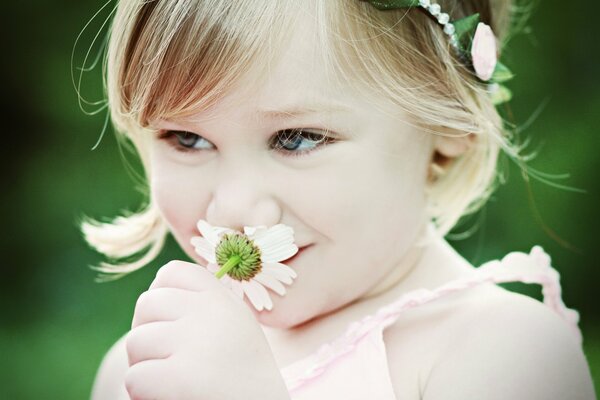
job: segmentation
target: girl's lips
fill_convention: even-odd
[[[287,264],[292,262],[298,258],[304,251],[312,246],[312,244],[310,244],[299,248],[298,252],[293,256],[283,261],[282,262],[282,263]]]

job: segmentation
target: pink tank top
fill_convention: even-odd
[[[519,282],[541,284],[545,304],[561,316],[572,328],[574,334],[581,342],[581,334],[578,327],[579,316],[577,312],[566,307],[562,300],[558,272],[550,266],[550,258],[539,246],[535,246],[529,254],[520,252],[509,253],[501,260],[490,261],[477,268],[467,277],[451,281],[433,290],[419,289],[404,294],[394,302],[357,322],[351,324],[342,336],[321,346],[316,352],[280,370],[293,400],[344,399],[395,400],[387,362],[385,345],[383,339],[383,330],[394,323],[405,310],[429,303],[448,294],[466,290],[487,283]]]

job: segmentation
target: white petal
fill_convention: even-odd
[[[266,289],[259,283],[251,279],[250,281],[242,281],[241,283],[244,290],[250,301],[253,305],[258,311],[262,311],[264,309],[271,310],[273,305],[270,297]]]
[[[282,270],[286,272],[290,277],[295,278],[297,277],[297,274],[293,269],[286,265],[282,263],[267,263],[263,265],[272,270]]]
[[[281,271],[266,271],[264,272],[268,274],[281,282],[286,283],[284,284],[290,285],[293,283],[293,279],[285,272]]]
[[[270,296],[266,288],[261,285],[260,283],[253,279],[251,279],[249,283],[254,287],[257,292],[261,295],[264,308],[268,310],[272,310],[273,306],[273,304]]]
[[[283,245],[279,247],[273,247],[266,249],[261,248],[261,261],[267,263],[275,263],[286,260],[295,255],[298,251],[298,247],[294,244],[287,245]]]
[[[242,287],[241,282],[233,279],[231,279],[230,286],[231,284],[231,289],[235,295],[236,295],[241,299],[243,300],[244,296],[244,291]]]
[[[203,237],[196,236],[191,238],[190,242],[194,246],[196,253],[210,263],[216,263],[215,252],[215,247],[210,244],[208,240]]]
[[[216,232],[214,228],[209,223],[204,220],[200,219],[197,223],[197,229],[206,240],[215,248],[219,241],[219,237]]]
[[[244,229],[244,234],[245,234],[249,237],[254,240],[257,237],[262,235],[268,231],[267,227],[263,225],[259,225],[261,226],[249,227],[251,226],[245,226]]]
[[[294,231],[291,227],[281,224],[273,226],[266,230],[262,229],[256,232],[252,239],[263,251],[269,252],[279,248],[292,245],[294,242]]]
[[[244,292],[247,296],[252,305],[254,306],[257,311],[262,311],[264,307],[263,301],[263,297],[261,293],[252,283],[254,281],[242,281],[241,284]]]
[[[292,269],[284,264],[278,263],[266,263],[262,265],[263,271],[264,272],[287,284],[291,284],[294,278],[298,277],[297,276],[296,272]]]
[[[245,226],[244,229],[244,234],[251,238],[257,233],[257,230],[259,232],[263,230],[265,230],[268,228],[267,227],[262,225],[260,226],[253,227]]]
[[[264,227],[258,227],[255,232],[252,238],[259,246],[264,247],[268,247],[272,243],[282,242],[286,244],[293,243],[294,239],[294,233],[292,228],[288,226],[282,224],[278,224],[271,227],[267,229]]]
[[[228,228],[218,227],[214,227],[206,221],[202,219],[198,221],[197,226],[198,230],[205,239],[215,248],[220,241],[221,236],[225,233],[234,232]]]
[[[286,290],[283,284],[273,276],[267,273],[262,272],[258,274],[252,279],[257,281],[266,287],[272,290],[281,296],[285,295]]]

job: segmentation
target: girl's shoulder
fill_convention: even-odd
[[[389,358],[392,363],[396,355],[402,356],[400,361],[404,364],[406,358],[411,359],[414,368],[416,360],[423,364],[421,369],[429,369],[459,344],[464,342],[473,344],[478,337],[485,340],[487,349],[499,348],[510,339],[527,339],[533,337],[539,342],[548,339],[554,334],[559,334],[562,338],[579,346],[579,341],[572,328],[559,316],[540,301],[527,296],[509,291],[493,284],[485,284],[467,291],[455,293],[425,305],[408,310],[400,317],[382,331]],[[407,357],[409,353],[416,357]]]
[[[557,273],[549,264],[549,260],[539,247],[528,253],[511,253],[502,259],[484,264],[469,277],[452,282],[437,290],[422,293],[422,297],[432,297],[441,292],[447,294],[423,306],[408,309],[383,332],[392,384],[408,398],[438,399],[495,398],[559,399],[566,398],[594,399],[590,375],[581,347],[576,312],[565,307],[561,300]],[[514,281],[542,284],[544,302],[500,288],[496,283]],[[578,393],[573,394],[573,388],[577,388]]]
[[[540,302],[529,297],[495,288],[490,290],[477,290],[463,296],[462,302],[469,305],[457,311],[451,303],[441,304],[435,312],[447,314],[434,319],[441,325],[430,331],[427,326],[434,328],[432,319],[417,326],[410,339],[397,329],[391,330],[386,338],[386,349],[394,388],[401,382],[394,382],[394,367],[401,371],[406,367],[406,359],[419,359],[419,354],[427,354],[420,367],[420,389],[424,399],[506,398],[525,399],[594,399],[591,378],[581,346],[571,327],[554,312]],[[406,357],[407,350],[411,352],[414,357]],[[572,392],[575,387],[578,393]]]

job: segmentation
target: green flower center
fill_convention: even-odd
[[[261,253],[259,248],[246,235],[236,233],[232,234],[225,234],[215,249],[217,264],[222,267],[216,274],[217,279],[227,274],[232,278],[240,281],[249,280],[259,273],[261,269]]]

